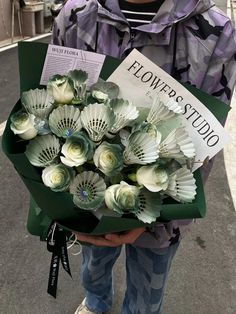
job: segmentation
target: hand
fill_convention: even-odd
[[[123,244],[133,244],[140,235],[144,232],[145,232],[145,228],[139,228],[120,234],[109,234],[98,236],[91,236],[78,233],[75,233],[76,238],[80,241],[89,243],[98,246],[102,246],[115,247],[119,246]]]

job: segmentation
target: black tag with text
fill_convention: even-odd
[[[55,224],[57,223],[52,222],[50,226],[49,227],[47,237],[47,249],[49,252],[53,252],[54,251],[55,243],[54,233],[57,225]]]
[[[53,223],[49,228],[47,240],[47,247],[48,251],[52,253],[52,257],[51,262],[49,275],[48,286],[47,292],[55,298],[56,298],[58,278],[60,262],[61,262],[64,269],[67,273],[71,276],[66,242],[66,236],[65,231],[61,228],[55,223]]]
[[[64,270],[71,276],[69,261],[67,249],[66,238],[65,234],[63,229],[59,229],[60,235],[61,233],[60,240],[61,245],[60,248],[60,252],[61,262]]]

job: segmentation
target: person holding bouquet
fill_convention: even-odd
[[[135,48],[179,81],[188,83],[212,95],[229,104],[236,79],[236,34],[231,22],[227,16],[215,6],[211,0],[100,0],[68,0],[55,21],[53,32],[53,43],[59,45],[91,51],[123,59]],[[107,234],[103,236],[87,236],[80,234],[76,234],[77,240],[91,244],[83,247],[82,282],[86,292],[86,297],[74,314],[82,314],[105,313],[111,309],[113,296],[112,277],[112,268],[121,251],[122,244],[126,244],[126,255],[127,287],[121,313],[126,314],[162,314],[162,309],[164,292],[172,260],[176,252],[185,229],[192,222],[189,220],[179,220],[166,223],[157,223],[151,228],[140,228],[121,234]],[[205,180],[211,170],[211,162],[203,173]]]

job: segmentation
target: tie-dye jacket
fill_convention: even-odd
[[[230,102],[232,92],[236,79],[236,33],[229,18],[210,0],[166,0],[158,11],[151,24],[142,25],[131,31],[128,23],[120,9],[118,0],[68,0],[56,20],[54,25],[52,42],[59,45],[86,50],[94,51],[122,59],[130,52],[132,48],[136,48],[146,56],[178,80],[189,83],[217,97],[226,103]],[[145,233],[136,241],[136,245],[147,247],[165,247],[177,241],[185,226],[189,224],[189,220],[180,220],[162,224],[155,224],[150,232]]]

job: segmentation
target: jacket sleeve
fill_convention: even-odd
[[[96,24],[98,5],[96,0],[85,1],[87,0],[68,0],[56,18],[54,22],[52,37],[52,44],[85,50],[88,50],[90,46],[92,50],[95,45],[96,28]]]
[[[208,70],[206,74],[205,78],[203,82],[202,89],[226,103],[229,104],[232,96],[234,87],[236,82],[236,32],[230,20],[228,20],[223,29],[216,43],[216,45],[212,55],[209,61]]]
[[[208,93],[216,97],[225,103],[229,105],[233,94],[234,88],[236,81],[236,32],[230,20],[228,20],[223,29],[216,43],[215,48],[209,62],[208,69],[204,80],[202,85],[202,89]],[[204,183],[207,179],[213,164],[214,158],[210,160],[207,168],[201,168],[202,176]],[[226,123],[222,120],[222,124]]]
[[[53,25],[52,35],[51,42],[52,44],[61,46],[65,46],[65,25],[66,21],[65,14],[65,5],[61,10],[59,14],[55,19]]]

